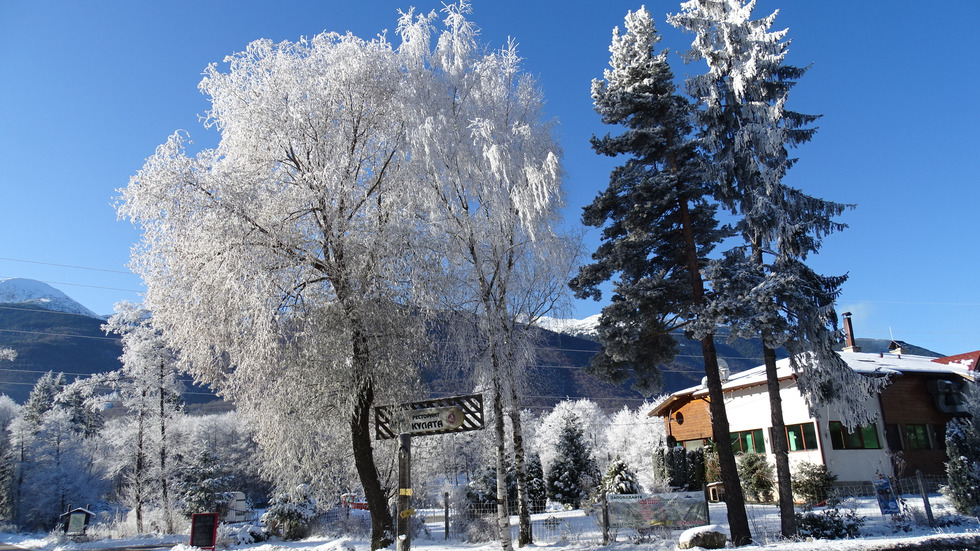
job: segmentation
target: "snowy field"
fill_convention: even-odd
[[[787,541],[779,537],[778,511],[775,505],[748,505],[752,533],[756,543],[741,549],[789,550],[800,551],[918,549],[980,549],[980,521],[956,515],[944,497],[934,494],[929,497],[938,528],[928,528],[921,496],[904,496],[907,513],[903,520],[881,515],[873,498],[850,498],[841,506],[841,510],[853,509],[866,519],[859,539],[837,540]],[[606,547],[601,546],[601,532],[594,518],[577,511],[552,512],[534,516],[535,533],[539,540],[534,547],[539,548],[608,549],[612,551],[624,551],[641,547],[645,550],[674,550],[681,531],[661,531],[641,537],[633,530],[620,530],[611,534],[616,539]],[[0,542],[41,551],[100,550],[158,544],[175,546],[174,551],[191,551],[187,536],[171,536],[100,540],[81,543],[72,542],[56,536],[12,534],[0,534]],[[219,541],[219,548],[258,551],[304,550],[309,551],[369,551],[368,539],[363,536],[318,536],[296,542],[275,541],[245,545],[229,545],[228,541]],[[446,540],[442,520],[431,515],[426,524],[427,534],[414,538],[411,548],[421,551],[448,551],[453,550],[494,551],[500,548],[498,543],[467,543],[454,539]],[[725,504],[710,504],[711,522],[728,532]]]

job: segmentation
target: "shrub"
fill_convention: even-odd
[[[799,464],[792,478],[792,485],[793,493],[808,507],[826,501],[838,477],[830,472],[825,465],[805,462]]]
[[[855,510],[848,510],[843,513],[835,508],[825,510],[819,513],[815,512],[798,513],[795,515],[797,525],[798,535],[802,537],[812,537],[818,539],[833,539],[854,538],[859,535],[860,528],[866,520],[864,516],[858,516]]]
[[[316,515],[316,500],[310,494],[309,488],[306,484],[298,486],[289,492],[277,494],[271,501],[268,509],[261,520],[268,527],[270,532],[277,535],[285,540],[294,540],[303,538],[309,535],[311,524]]]
[[[772,465],[768,463],[764,454],[748,453],[738,456],[737,469],[745,493],[757,502],[772,502],[775,485],[773,481],[774,471]]]

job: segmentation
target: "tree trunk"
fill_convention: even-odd
[[[160,438],[159,449],[161,501],[161,505],[164,510],[164,522],[167,533],[173,533],[174,529],[171,505],[169,499],[169,485],[167,469],[167,456],[168,444],[166,438],[166,389],[164,384],[165,374],[165,364],[161,361],[159,376],[159,394]]]
[[[493,375],[493,409],[496,457],[497,517],[498,534],[502,551],[511,551],[512,547],[509,518],[507,489],[506,484],[506,457],[504,415],[502,406],[501,385],[498,374]]]
[[[380,481],[373,454],[370,431],[370,409],[373,402],[373,389],[370,383],[362,381],[350,419],[353,456],[355,465],[370,512],[372,529],[371,538],[371,550],[382,549],[389,546],[394,542],[393,529],[393,520],[388,505],[388,501]]]
[[[778,497],[782,535],[788,538],[796,535],[795,509],[791,484],[791,476],[789,464],[787,439],[782,409],[782,403],[776,365],[776,355],[774,349],[764,345],[763,351],[767,377],[767,385],[770,403],[772,431],[772,445],[775,458],[778,489]]]
[[[709,405],[715,449],[718,454],[719,464],[726,497],[726,502],[732,543],[737,546],[749,545],[752,541],[745,504],[730,437],[730,428],[724,403],[724,398],[717,357],[717,353],[712,335],[707,335],[700,340],[704,362],[707,387],[709,392]],[[687,199],[680,194],[679,202],[682,225],[681,226],[686,245],[687,266],[692,285],[692,297],[696,306],[701,306],[704,302],[704,285],[698,262],[697,249]]]
[[[730,434],[730,427],[727,417],[713,337],[709,335],[701,340],[702,352],[704,358],[714,442],[718,456],[724,490],[732,543],[736,546],[748,545],[752,542],[743,493],[738,474]]]
[[[145,491],[144,487],[146,455],[145,432],[145,415],[147,390],[143,389],[141,394],[142,398],[139,405],[140,410],[137,419],[137,432],[136,453],[134,473],[134,477],[136,500],[134,508],[137,534],[144,534],[143,517],[143,508],[145,497]]]
[[[511,384],[511,408],[509,413],[511,421],[514,450],[515,467],[518,497],[518,513],[519,523],[518,546],[523,547],[533,543],[533,535],[530,516],[530,503],[527,488],[526,452],[524,446],[521,420],[516,391]]]

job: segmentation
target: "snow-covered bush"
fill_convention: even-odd
[[[608,494],[637,494],[642,492],[637,479],[636,475],[618,455],[610,465],[601,482],[601,489]]]
[[[304,484],[295,487],[292,491],[276,494],[270,502],[269,507],[260,520],[266,526],[270,533],[277,535],[285,540],[291,540],[300,539],[309,535],[310,526],[316,515],[316,500],[311,496],[309,486]]]
[[[973,419],[953,419],[947,424],[946,441],[948,459],[946,465],[948,484],[942,490],[960,514],[980,516],[980,433],[977,416],[979,412],[973,412]]]
[[[767,460],[765,454],[747,453],[738,457],[737,466],[739,477],[742,483],[742,487],[746,494],[756,501],[761,502],[772,502],[775,487],[773,479],[774,473],[773,467]]]
[[[827,500],[833,486],[837,479],[836,475],[832,474],[825,465],[803,462],[798,465],[792,479],[792,485],[793,493],[808,507]]]
[[[802,537],[811,537],[817,539],[833,539],[854,538],[859,535],[860,528],[865,522],[865,517],[857,515],[856,510],[848,510],[842,513],[839,509],[832,508],[817,512],[812,511],[796,515],[798,535]]]

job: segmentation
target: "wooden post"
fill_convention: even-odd
[[[399,488],[397,501],[396,540],[396,551],[410,551],[411,545],[411,517],[414,513],[411,501],[412,492],[411,483],[411,434],[402,432],[399,436],[398,459],[398,474]]]
[[[449,496],[449,492],[444,492],[444,539],[447,540],[449,539],[450,531],[450,521]]]
[[[609,544],[609,511],[608,502],[606,496],[606,490],[601,490],[602,514],[602,543],[604,546]]]
[[[927,493],[926,488],[921,470],[917,470],[916,475],[925,510],[930,527],[934,527],[935,525],[934,519]]]

